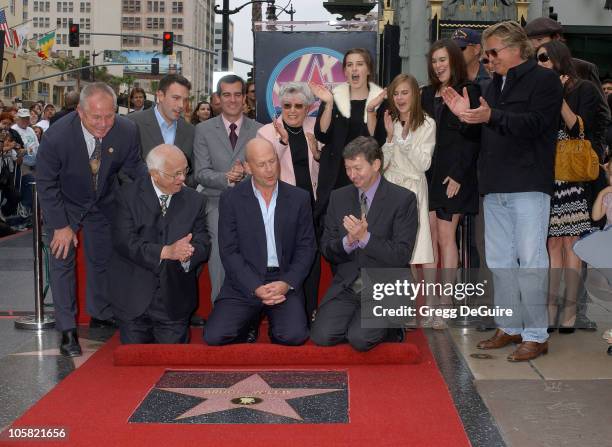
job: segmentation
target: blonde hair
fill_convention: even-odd
[[[520,48],[521,59],[528,59],[534,55],[534,49],[526,33],[520,24],[515,21],[503,21],[495,24],[485,29],[482,36],[483,47],[486,40],[491,37],[499,37],[505,45],[511,47]]]

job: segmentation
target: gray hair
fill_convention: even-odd
[[[82,108],[86,108],[86,101],[93,95],[98,93],[102,93],[112,97],[115,108],[117,104],[117,97],[115,92],[108,84],[101,82],[96,82],[87,85],[81,91],[79,100],[79,104]]]
[[[510,47],[519,48],[521,57],[522,59],[526,60],[530,58],[534,55],[534,49],[523,27],[517,21],[506,21],[502,22],[499,22],[486,28],[482,35],[483,48],[486,40],[491,37],[498,37],[505,45]]]
[[[165,162],[167,157],[171,152],[175,152],[183,157],[186,157],[181,149],[174,145],[168,144],[160,144],[152,149],[147,155],[145,160],[148,170],[155,170],[160,171],[164,169]]]
[[[361,154],[369,164],[373,164],[376,159],[381,160],[381,168],[384,161],[383,151],[378,144],[377,140],[372,137],[359,136],[346,145],[346,146],[343,150],[343,158],[352,160],[356,158]]]
[[[315,102],[315,98],[309,87],[306,83],[296,82],[289,82],[282,85],[280,89],[279,96],[279,100],[281,103],[285,100],[286,96],[295,95],[300,95],[303,97],[305,106],[309,106]]]

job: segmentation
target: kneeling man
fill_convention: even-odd
[[[325,227],[321,242],[321,252],[330,263],[336,265],[336,271],[331,285],[322,300],[311,328],[311,338],[317,345],[330,346],[346,342],[359,351],[367,351],[383,341],[403,341],[403,329],[361,328],[361,292],[363,288],[360,268],[408,268],[415,242],[418,220],[416,197],[414,193],[387,181],[380,174],[384,154],[373,137],[358,137],[345,147],[343,155],[347,175],[352,183],[332,192],[325,220]]]
[[[188,172],[188,163],[182,151],[174,145],[163,144],[154,148],[147,154],[146,161],[150,176],[124,185],[116,201],[116,213],[113,223],[113,252],[110,275],[114,315],[119,319],[120,338],[122,343],[186,343],[189,339],[189,318],[198,305],[197,282],[197,267],[208,259],[211,245],[206,226],[205,197],[184,185]]]
[[[286,345],[302,345],[308,337],[308,330],[302,286],[313,262],[315,251],[315,241],[309,193],[279,180],[279,160],[273,147],[266,139],[254,138],[247,144],[245,152],[246,170],[252,177],[223,192],[219,206],[219,245],[221,261],[225,270],[225,279],[205,329],[204,338],[209,345],[220,345],[246,342],[253,321],[259,323],[259,316],[262,311],[268,316],[270,327],[269,333],[271,342]]]

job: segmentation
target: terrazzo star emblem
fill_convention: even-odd
[[[337,389],[294,388],[272,388],[258,374],[254,374],[227,388],[158,388],[165,391],[207,399],[175,419],[181,419],[208,414],[239,408],[246,408],[299,420],[303,420],[301,416],[288,404],[287,400],[333,392],[343,390]]]

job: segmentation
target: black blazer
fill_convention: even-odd
[[[109,269],[111,281],[110,289],[115,315],[119,318],[134,318],[142,314],[150,304],[155,295],[159,294],[165,304],[167,313],[171,319],[187,318],[198,306],[197,267],[208,259],[211,246],[209,235],[206,228],[205,197],[193,190],[184,186],[179,193],[172,195],[166,216],[162,216],[160,203],[153,187],[151,178],[147,176],[134,182],[123,185],[115,201],[116,211],[112,226],[113,234],[113,252]],[[159,261],[163,245],[169,245],[189,234],[192,234],[191,242],[195,250],[186,273],[180,261],[168,260]]]
[[[91,211],[100,211],[110,220],[112,219],[114,194],[117,187],[116,178],[120,168],[131,177],[148,176],[147,168],[141,158],[136,126],[125,118],[116,115],[114,125],[102,141],[101,163],[99,168],[97,193],[93,188],[92,176],[89,164],[89,157],[78,113],[72,112],[59,120],[45,132],[37,153],[36,178],[38,193],[46,225],[51,229],[63,228],[69,225],[76,231],[82,219]]]
[[[225,279],[220,292],[220,296],[239,297],[248,300],[253,299],[253,292],[264,283],[267,265],[267,248],[264,223],[259,203],[253,191],[252,180],[247,180],[222,192],[219,205],[219,245],[220,257],[225,270]],[[275,241],[280,270],[279,280],[284,281],[294,288],[297,294],[303,299],[302,285],[313,263],[316,247],[313,227],[310,195],[306,191],[279,180],[274,223]]]
[[[595,85],[591,81],[579,79],[574,86],[565,92],[565,100],[572,111],[583,119],[585,130],[585,137],[591,141],[594,148],[602,161],[605,147],[601,144],[605,139],[605,135],[610,122],[610,118],[608,108],[606,102]],[[579,125],[577,121],[569,133],[574,137],[579,137]]]
[[[337,267],[332,283],[321,302],[321,306],[338,296],[340,292],[349,286],[357,279],[361,268],[408,268],[414,247],[418,224],[418,216],[416,196],[412,191],[391,183],[382,177],[367,215],[368,227],[370,238],[364,249],[356,248],[350,255],[345,252],[342,240],[348,233],[343,225],[343,218],[348,215],[360,216],[359,191],[353,184],[338,189],[332,192],[325,220],[325,227],[320,246],[323,256]]]
[[[425,86],[422,91],[422,104],[424,111],[436,120],[436,143],[430,167],[426,174],[428,182],[430,210],[443,209],[448,213],[473,214],[478,212],[477,159],[480,148],[480,125],[469,125],[461,122],[450,110],[446,105],[442,105],[442,112],[440,116],[436,116],[434,105],[436,89],[431,86]],[[480,86],[467,82],[453,87],[459,94],[463,94],[463,87],[467,88],[470,99],[470,106],[474,108],[479,106]],[[449,199],[446,194],[447,184],[442,184],[447,176],[461,184],[458,195]]]
[[[480,193],[542,192],[552,196],[554,181],[554,159],[559,127],[559,118],[563,96],[562,87],[559,77],[553,70],[540,67],[534,59],[529,59],[508,71],[506,82],[502,93],[502,76],[495,74],[492,81],[483,92],[483,96],[491,108],[491,117],[488,123],[482,125],[482,142],[478,165]]]

